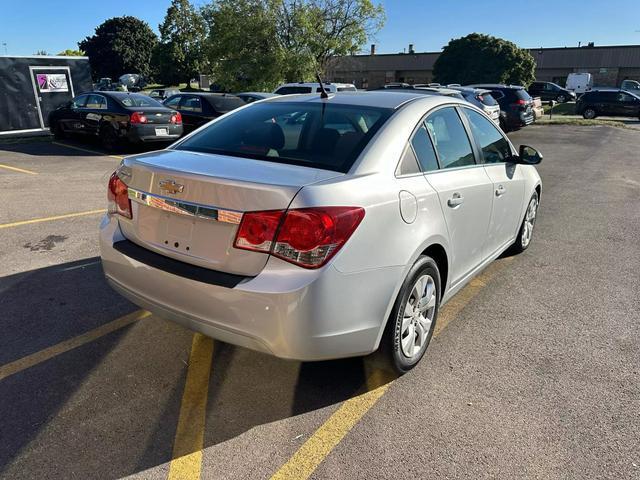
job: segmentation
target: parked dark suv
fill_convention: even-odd
[[[575,100],[576,98],[576,94],[552,82],[535,81],[527,89],[529,94],[533,97],[540,97],[542,101],[551,101],[553,100],[562,103]]]
[[[500,126],[505,132],[525,126],[534,122],[535,118],[533,108],[533,100],[526,90],[521,86],[494,84],[476,84],[467,86],[471,87],[484,89],[490,91],[492,97],[497,101],[500,106]]]
[[[619,116],[640,118],[640,97],[627,91],[619,89],[593,90],[585,93],[579,97],[576,103],[576,114],[582,114],[585,119],[592,119],[598,116]]]

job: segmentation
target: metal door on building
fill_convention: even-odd
[[[49,124],[48,119],[51,112],[60,106],[72,100],[74,96],[73,86],[69,67],[63,66],[58,67],[54,66],[43,67],[30,67],[31,77],[39,115],[40,123],[42,128],[48,128]]]

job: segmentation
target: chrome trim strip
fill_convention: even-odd
[[[242,217],[242,212],[222,209],[216,207],[181,201],[144,192],[128,187],[128,194],[129,199],[143,205],[163,210],[169,212],[212,221],[216,221],[234,224],[239,224]]]

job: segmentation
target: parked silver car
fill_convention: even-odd
[[[220,340],[286,358],[308,361],[369,354],[385,342],[392,363],[401,373],[410,369],[422,358],[433,332],[439,308],[475,275],[508,248],[521,252],[531,244],[541,187],[535,166],[543,157],[530,146],[516,151],[508,139],[480,109],[452,97],[411,93],[360,92],[331,95],[325,100],[316,94],[276,97],[242,107],[205,125],[167,149],[125,158],[108,183],[109,208],[100,226],[101,253],[106,277],[114,288],[135,303],[159,315]]]
[[[449,85],[448,88],[461,92],[465,99],[478,107],[482,110],[498,125],[500,124],[500,107],[497,101],[492,96],[490,91],[485,89],[469,87],[464,87],[457,85]]]

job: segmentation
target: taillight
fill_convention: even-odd
[[[130,123],[133,124],[143,124],[148,122],[148,120],[146,116],[145,116],[143,112],[135,112],[130,115]]]
[[[116,171],[111,176],[108,183],[108,213],[113,214],[118,214],[127,218],[131,219],[132,215],[131,202],[128,196],[128,187],[118,176]]]
[[[522,99],[518,99],[518,100],[514,102],[514,105],[520,105],[522,106],[526,105],[527,102],[526,101]]]
[[[318,268],[322,266],[340,250],[358,226],[365,214],[364,208],[359,207],[316,207],[279,211],[249,212],[244,214],[236,236],[235,247],[237,248],[270,253],[291,263],[307,268]]]
[[[177,113],[172,114],[170,121],[171,124],[182,124],[182,118],[180,112],[175,112]]]

